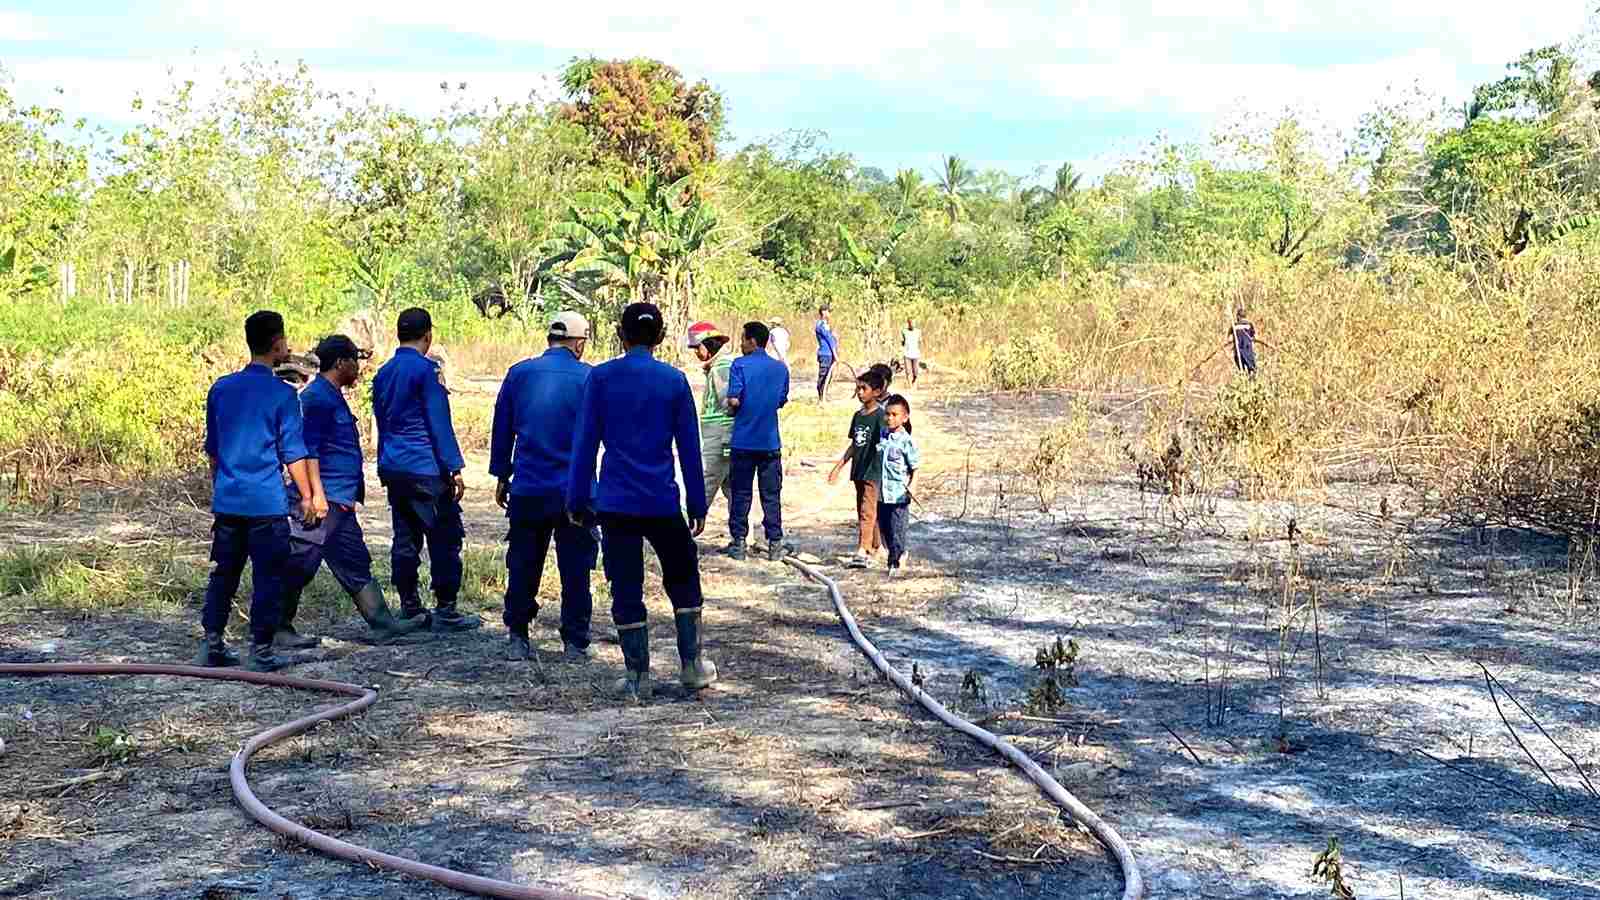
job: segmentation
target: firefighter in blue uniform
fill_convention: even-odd
[[[593,601],[588,577],[597,560],[598,544],[590,528],[592,513],[584,508],[575,524],[564,514],[575,427],[582,395],[592,367],[582,361],[589,333],[589,323],[576,312],[561,312],[548,325],[546,353],[512,365],[502,383],[494,410],[489,472],[498,478],[495,498],[509,519],[504,622],[509,632],[506,659],[527,661],[531,656],[528,628],[538,613],[537,595],[548,550],[553,537],[561,586],[560,631],[565,658],[576,663],[590,659],[590,631]]]
[[[701,618],[702,594],[695,538],[703,532],[707,510],[695,404],[686,376],[652,356],[664,333],[661,311],[651,303],[633,303],[624,310],[618,333],[626,351],[623,356],[593,368],[583,394],[566,487],[566,509],[574,525],[590,505],[597,451],[603,443],[606,452],[592,501],[602,532],[603,565],[613,596],[612,613],[625,661],[626,674],[614,687],[624,697],[643,701],[651,696],[647,615],[643,599],[643,542],[649,541],[662,568],[663,589],[674,607],[682,685],[692,691],[707,687],[717,679],[716,665],[702,655]],[[688,518],[686,523],[673,473],[673,444],[682,470]]]
[[[383,365],[373,379],[373,409],[378,435],[377,477],[387,490],[393,520],[392,578],[401,602],[401,617],[408,619],[425,614],[419,595],[419,571],[424,543],[428,551],[435,604],[430,620],[434,632],[466,631],[481,626],[480,618],[456,610],[463,572],[461,551],[465,535],[460,502],[466,491],[462,474],[464,462],[452,427],[448,396],[436,364],[427,357],[434,334],[430,315],[422,308],[410,308],[399,314],[397,328],[398,347],[393,358]]]
[[[301,411],[294,389],[277,378],[273,369],[290,357],[282,316],[273,311],[258,311],[245,320],[245,333],[252,360],[242,371],[220,378],[207,393],[205,445],[213,486],[212,510],[214,517],[210,572],[202,616],[204,635],[194,664],[211,667],[237,665],[238,657],[225,643],[224,633],[247,559],[253,568],[253,593],[250,608],[251,643],[247,667],[255,671],[274,671],[294,662],[274,652],[274,639],[284,589],[283,576],[290,550],[289,527],[290,501],[282,476],[286,467],[299,495],[296,514],[305,525],[313,524],[326,503],[311,485],[302,433]]]
[[[338,334],[325,337],[315,349],[320,374],[299,394],[312,492],[324,495],[328,511],[313,529],[294,520],[290,520],[291,552],[283,611],[274,642],[282,649],[301,649],[318,645],[318,638],[300,635],[293,626],[301,594],[324,561],[342,588],[350,594],[358,611],[380,643],[394,640],[429,624],[423,614],[404,621],[395,620],[371,571],[371,558],[355,509],[365,502],[363,456],[355,417],[342,392],[360,380],[361,362],[372,354],[359,348],[348,336]]]

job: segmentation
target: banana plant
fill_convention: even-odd
[[[48,287],[54,283],[54,278],[48,267],[36,264],[20,270],[18,263],[18,246],[12,245],[0,252],[0,289],[6,289],[6,283],[11,283],[12,288],[6,291],[17,296],[25,295]]]
[[[638,300],[652,284],[670,290],[686,289],[699,254],[706,249],[718,219],[707,203],[690,189],[686,179],[670,183],[649,175],[638,182],[611,185],[603,191],[577,194],[566,219],[553,226],[554,239],[546,244],[538,273],[564,276],[570,284],[587,293],[608,289]]]
[[[898,243],[910,229],[910,221],[904,219],[894,224],[885,239],[874,252],[867,251],[857,242],[849,228],[843,223],[837,224],[837,232],[845,251],[845,257],[856,274],[866,279],[880,305],[885,303],[884,291],[890,256]]]

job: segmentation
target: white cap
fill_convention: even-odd
[[[573,311],[562,311],[553,318],[548,329],[548,336],[557,339],[589,338],[589,324],[583,315]]]

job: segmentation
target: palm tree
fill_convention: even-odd
[[[923,195],[925,188],[921,175],[912,169],[902,169],[897,174],[894,180],[894,184],[900,203],[899,215],[903,216],[916,205]]]
[[[1082,180],[1082,174],[1076,171],[1072,163],[1068,162],[1063,164],[1056,170],[1053,184],[1049,187],[1037,186],[1028,189],[1022,196],[1027,216],[1031,220],[1041,219],[1057,206],[1063,204],[1070,204],[1075,198]]]
[[[963,198],[975,179],[975,174],[968,164],[958,156],[951,155],[944,158],[942,166],[935,171],[938,189],[952,224],[956,221],[963,207]]]

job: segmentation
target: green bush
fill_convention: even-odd
[[[72,352],[58,355],[0,353],[0,456],[21,463],[27,482],[72,469],[114,469],[131,474],[159,472],[199,459],[204,429],[204,396],[213,373],[187,355],[173,355],[157,350],[138,356],[101,350]]]

